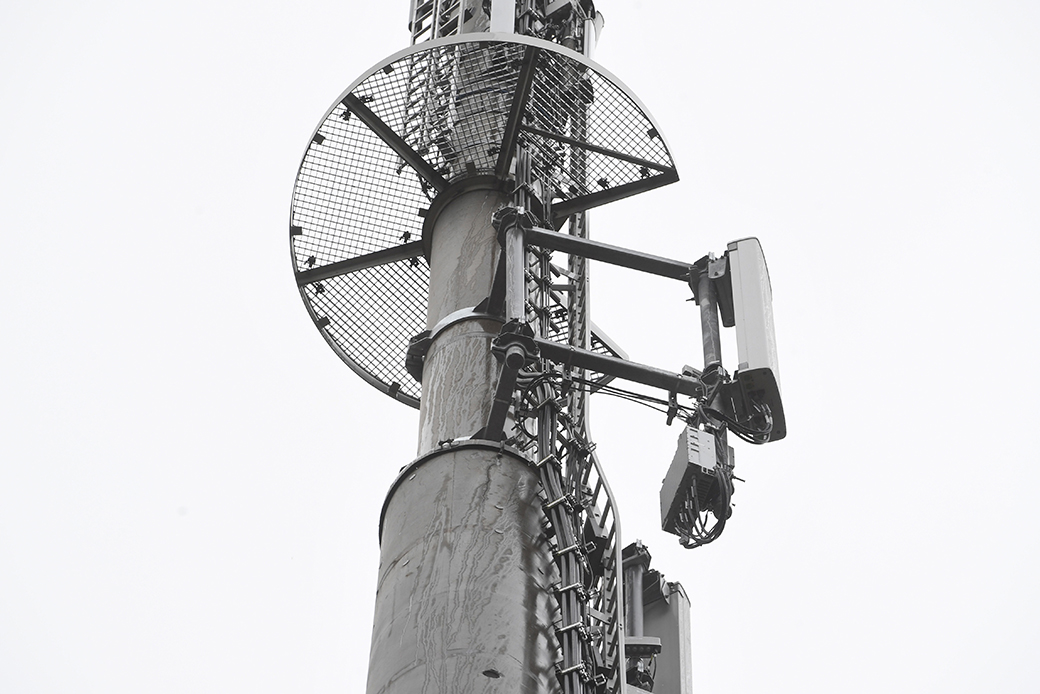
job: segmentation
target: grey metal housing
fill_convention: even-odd
[[[716,463],[716,445],[714,435],[688,425],[681,432],[678,443],[676,453],[663,481],[660,495],[662,530],[677,535],[676,521],[691,487],[695,484],[695,477],[699,467],[705,474],[713,475]]]
[[[732,290],[733,308],[737,339],[738,363],[736,377],[745,396],[768,407],[773,424],[769,437],[770,442],[785,437],[786,427],[781,398],[779,371],[772,307],[772,292],[765,258],[758,238],[751,237],[731,242],[727,249]]]

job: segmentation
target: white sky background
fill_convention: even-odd
[[[1040,248],[1040,4],[1007,0],[599,2],[607,21],[596,59],[630,86],[656,117],[678,161],[681,182],[596,213],[592,235],[601,240],[691,261],[741,236],[758,235],[769,258],[789,436],[763,448],[736,442],[739,485],[734,516],[718,543],[689,552],[658,530],[657,492],[679,432],[656,413],[628,403],[594,400],[594,433],[619,504],[625,539],[647,542],[657,568],[686,587],[693,600],[697,694],[1035,692],[1040,675],[1040,524],[1034,507],[1040,459],[1032,445],[1037,418],[1037,252]],[[293,179],[310,134],[325,110],[356,76],[407,44],[407,1],[371,3],[313,1],[287,3],[10,3],[0,24],[0,289],[0,691],[7,693],[356,692],[364,690],[378,554],[376,531],[381,501],[396,471],[414,456],[415,412],[365,386],[328,348],[304,311],[290,271],[287,225]],[[701,362],[697,316],[681,286],[594,266],[592,317],[636,359],[668,369]]]

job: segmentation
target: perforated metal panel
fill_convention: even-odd
[[[317,326],[338,355],[369,383],[409,405],[417,406],[422,389],[404,370],[408,339],[425,328],[429,269],[420,244],[426,211],[440,192],[469,178],[488,177],[511,181],[514,153],[521,147],[529,154],[546,224],[561,224],[569,215],[675,181],[677,176],[668,148],[652,119],[624,86],[594,63],[553,43],[510,34],[475,34],[421,43],[391,57],[358,79],[325,115],[309,143],[297,177],[290,218],[292,260],[303,299]]]

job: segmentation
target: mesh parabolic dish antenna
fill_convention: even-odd
[[[326,113],[311,138],[297,174],[290,214],[290,246],[296,281],[309,314],[330,346],[351,369],[380,391],[417,408],[422,388],[405,370],[408,340],[425,329],[430,271],[423,248],[424,226],[455,192],[480,187],[513,190],[513,153],[521,146],[529,153],[539,199],[551,199],[551,221],[558,229],[570,215],[679,180],[671,155],[654,121],[631,92],[607,71],[576,53],[549,42],[513,34],[468,34],[414,45],[378,64],[357,80]]]

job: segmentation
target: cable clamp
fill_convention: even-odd
[[[547,511],[552,509],[561,504],[564,504],[568,510],[573,511],[575,508],[575,502],[571,495],[566,494],[553,501],[545,503],[542,507]]]
[[[549,396],[533,407],[535,408],[532,409],[539,410],[550,405],[552,405],[558,413],[561,408],[559,404],[554,396]]]
[[[579,544],[575,543],[567,547],[553,551],[554,558],[558,558],[568,553],[576,551],[582,549]]]
[[[577,592],[578,598],[583,602],[588,600],[588,590],[580,583],[576,582],[564,587],[554,587],[553,592],[558,596],[568,592],[575,591]]]
[[[543,467],[547,462],[552,462],[559,465],[560,461],[555,454],[550,454],[535,464],[535,467],[539,469]]]
[[[567,668],[562,668],[559,663],[555,667],[556,673],[558,677],[562,677],[572,673],[577,672],[583,681],[588,681],[589,677],[587,663],[581,660],[580,662]]]
[[[581,583],[577,582],[564,586],[555,586],[553,590],[557,593],[567,592],[572,590],[576,590],[583,591],[584,587]]]
[[[575,622],[575,623],[555,629],[555,633],[558,635],[564,634],[570,631],[577,630],[584,630],[584,624],[580,622]]]
[[[678,412],[677,392],[673,390],[674,391],[669,392],[668,401],[668,407],[666,417],[666,425],[670,426],[673,422]]]
[[[589,641],[589,634],[585,625],[579,621],[570,625],[556,629],[555,632],[558,639],[560,638],[568,632],[575,631],[582,641]]]

